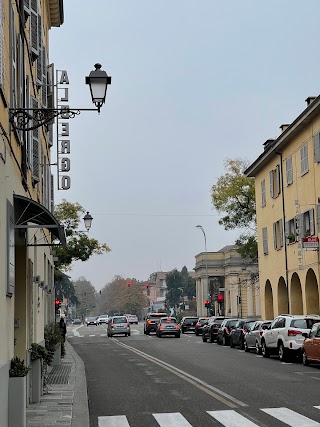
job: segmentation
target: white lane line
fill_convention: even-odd
[[[313,407],[320,410],[320,406],[315,406]]]
[[[126,416],[122,415],[123,416],[106,416],[98,417],[98,427],[130,427],[130,426],[127,420]]]
[[[294,427],[319,427],[320,425],[319,423],[296,412],[284,407],[279,408],[272,408],[260,409],[264,412],[279,420],[285,424]]]
[[[106,334],[100,334],[101,337],[106,336],[108,335]]]
[[[95,337],[95,334],[91,335],[88,336],[90,337]]]
[[[163,413],[159,414],[153,414],[153,416],[161,427],[192,427],[190,423],[183,417],[181,413]]]
[[[219,411],[207,411],[207,412],[210,416],[214,418],[225,427],[258,427],[258,425],[249,420],[240,414],[233,410],[221,410]]]

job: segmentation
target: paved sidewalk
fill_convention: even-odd
[[[50,368],[48,379],[48,393],[41,396],[41,403],[31,404],[27,407],[27,427],[65,426],[78,427],[89,427],[89,417],[86,380],[85,373],[84,364],[71,345],[66,341],[65,346],[66,350],[66,354],[59,367]]]

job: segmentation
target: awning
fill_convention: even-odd
[[[60,245],[66,246],[66,239],[64,227],[60,225],[52,213],[41,204],[27,197],[15,194],[14,195],[14,204],[15,226],[16,229],[39,228],[44,228],[49,230],[54,240],[58,239],[60,241]],[[51,246],[55,244],[43,244],[40,246]]]

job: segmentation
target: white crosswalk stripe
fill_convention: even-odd
[[[179,413],[163,413],[159,414],[153,414],[154,417],[157,421],[160,426],[161,427],[173,427],[171,426],[180,427],[192,427],[190,423]]]
[[[223,426],[228,427],[258,427],[258,425],[249,420],[240,414],[233,410],[221,410],[219,411],[207,411],[207,413],[221,423]]]
[[[283,407],[284,408],[270,408],[262,409],[262,411],[281,421],[287,425],[293,427],[320,427],[320,423],[317,422],[298,413],[287,408]]]
[[[120,416],[108,416],[98,417],[98,427],[130,427],[130,426],[127,420],[126,416],[122,415]]]
[[[319,409],[320,409],[320,406],[314,406],[314,408]]]

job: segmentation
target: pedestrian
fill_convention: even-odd
[[[63,339],[63,342],[65,342],[65,337],[67,332],[66,325],[66,324],[63,318],[60,318],[59,326],[60,328]]]

